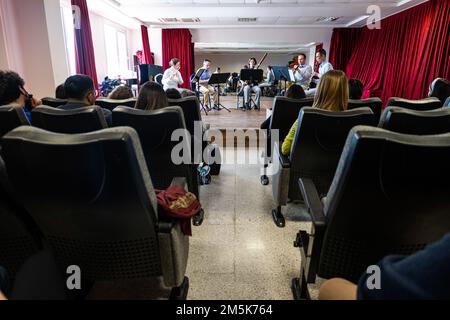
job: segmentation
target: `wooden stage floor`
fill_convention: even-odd
[[[266,120],[267,114],[267,109],[272,108],[274,98],[263,97],[261,100],[261,110],[257,111],[253,110],[244,112],[244,111],[236,109],[237,104],[236,95],[230,96],[220,97],[221,104],[230,109],[231,113],[224,109],[220,111],[213,110],[209,112],[207,116],[202,111],[202,118],[204,123],[210,124],[212,129],[245,129],[250,128],[255,129],[259,129],[262,123]],[[241,106],[243,100],[241,96]]]

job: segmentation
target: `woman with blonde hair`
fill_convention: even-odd
[[[317,90],[313,107],[334,112],[346,111],[348,109],[349,93],[349,89],[348,80],[345,73],[339,70],[333,70],[328,72],[322,77]],[[294,140],[298,124],[298,119],[292,127],[282,146],[282,154],[286,156],[290,155],[293,140]]]

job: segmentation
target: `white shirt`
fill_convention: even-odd
[[[179,85],[182,85],[184,82],[181,73],[177,70],[175,68],[171,67],[172,68],[167,69],[164,74],[163,76],[162,83],[164,87],[165,92],[169,89],[178,89]]]
[[[324,61],[324,62],[321,63],[319,67],[319,79],[328,72],[334,70],[332,64]]]
[[[296,81],[296,84],[298,84],[302,86],[306,86],[306,87],[310,85],[313,72],[313,68],[309,65],[302,65],[294,72],[294,76]]]

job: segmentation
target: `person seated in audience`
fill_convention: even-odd
[[[178,100],[182,98],[182,95],[179,90],[175,89],[168,89],[166,92],[168,99],[174,100]]]
[[[170,61],[170,68],[166,70],[163,76],[162,81],[163,86],[165,91],[172,88],[174,89],[178,89],[178,87],[184,83],[184,81],[180,72],[181,66],[180,60],[175,58]]]
[[[65,90],[64,84],[62,84],[58,86],[55,91],[55,98],[57,99],[66,100],[67,98],[67,96]]]
[[[320,290],[319,300],[396,300],[400,299],[415,300],[431,300],[450,299],[450,275],[448,271],[450,268],[450,234],[447,234],[442,240],[411,256],[389,256],[383,259],[378,265],[381,272],[381,289],[376,289],[370,290],[367,285],[367,281],[371,274],[364,274],[361,278],[358,285],[342,279],[332,279],[324,283]]]
[[[6,300],[5,294],[7,293],[10,288],[9,278],[7,272],[4,268],[0,266],[0,300]]]
[[[72,110],[94,106],[96,99],[96,91],[93,80],[89,76],[83,75],[76,75],[68,78],[65,83],[64,86],[67,97],[68,102],[64,105],[58,107],[58,109],[65,110]],[[102,108],[102,111],[109,126],[112,126],[112,111]]]
[[[134,97],[132,89],[128,86],[118,86],[109,94],[108,98],[114,100],[125,100],[130,99]]]
[[[139,94],[135,108],[137,109],[150,111],[165,108],[169,106],[167,95],[163,88],[158,83],[154,82],[148,82],[143,85]]]
[[[428,96],[431,97],[435,97],[439,99],[442,103],[444,105],[446,101],[450,96],[450,83],[447,79],[441,78],[437,78],[431,83],[429,92]]]
[[[31,121],[31,116],[30,114],[32,109],[42,104],[41,101],[36,99],[25,90],[25,82],[16,72],[10,71],[0,71],[0,106],[4,106],[8,105],[13,106],[19,106],[23,108],[26,115],[29,121]]]
[[[337,112],[348,110],[349,93],[348,80],[345,73],[339,70],[333,70],[326,73],[321,80],[318,87],[313,106],[315,108]],[[290,155],[293,140],[294,140],[298,124],[298,119],[292,127],[282,146],[282,154],[286,156]]]
[[[363,95],[364,87],[363,83],[358,79],[350,79],[349,82],[349,99],[354,100],[359,100],[361,99]]]
[[[286,97],[292,99],[300,100],[301,99],[305,99],[306,97],[305,92],[302,87],[302,86],[295,84],[294,83],[286,92]],[[261,129],[265,130],[269,130],[272,117],[271,115],[270,117],[263,122],[261,126]]]

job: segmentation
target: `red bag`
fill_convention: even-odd
[[[187,236],[192,236],[192,231],[191,220],[195,215],[199,213],[202,208],[201,204],[195,195],[186,191],[182,186],[174,185],[165,190],[155,190],[157,197],[158,204],[160,207],[169,217],[181,220],[180,227],[181,225],[181,231]]]

